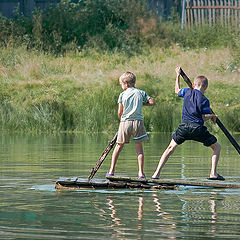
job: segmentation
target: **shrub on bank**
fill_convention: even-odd
[[[17,15],[12,19],[7,19],[0,16],[0,30],[1,28],[0,42],[1,46],[12,46],[16,47],[24,45],[30,50],[35,49],[42,51],[46,53],[63,54],[69,51],[80,51],[87,48],[98,48],[102,50],[114,51],[119,50],[129,54],[142,50],[142,46],[154,46],[168,47],[177,42],[182,48],[196,48],[211,47],[232,46],[237,39],[237,33],[219,25],[211,27],[207,26],[188,28],[183,30],[180,28],[179,15],[181,14],[173,10],[168,22],[162,21],[160,17],[149,11],[146,1],[110,0],[89,0],[79,1],[75,3],[68,0],[64,0],[59,3],[51,7],[45,12],[36,10],[31,17],[28,18],[21,15]]]

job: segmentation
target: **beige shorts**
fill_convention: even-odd
[[[149,139],[145,129],[144,124],[142,120],[127,120],[125,121],[121,121],[119,127],[117,141],[117,143],[129,143],[131,135],[132,136],[135,143],[139,143],[141,142]]]

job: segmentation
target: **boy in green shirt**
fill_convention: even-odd
[[[135,88],[136,76],[131,72],[126,72],[120,76],[119,81],[121,86],[124,91],[120,95],[118,101],[118,116],[120,120],[120,123],[118,132],[117,143],[113,152],[112,156],[112,160],[110,169],[105,176],[114,176],[115,167],[118,157],[120,153],[123,148],[125,143],[129,143],[130,137],[132,136],[135,143],[135,147],[137,155],[139,169],[138,172],[138,178],[145,178],[145,175],[143,171],[144,160],[144,156],[142,144],[142,141],[148,140],[148,136],[145,129],[143,121],[142,106],[144,105],[148,106],[152,106],[155,104],[154,100],[148,94],[143,91],[139,89]]]

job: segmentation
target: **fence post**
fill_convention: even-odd
[[[24,0],[24,15],[27,16],[31,16],[32,13],[35,7],[35,0]]]
[[[183,0],[182,11],[182,16],[181,25],[181,29],[183,29],[184,28],[185,18],[186,2],[186,0]]]

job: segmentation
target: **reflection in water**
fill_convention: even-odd
[[[138,212],[137,210],[138,217],[137,228],[140,233],[143,228],[143,205],[144,199],[143,197],[139,197],[138,202]],[[141,235],[138,234],[138,235],[137,239],[141,239]]]
[[[77,134],[69,135],[17,135],[1,134],[0,139],[0,239],[103,239],[140,239],[198,239],[199,235],[203,237],[219,239],[240,239],[240,190],[222,190],[185,188],[181,191],[163,190],[156,191],[106,190],[85,189],[81,191],[55,191],[54,186],[55,181],[61,176],[70,177],[76,176],[87,177],[105,147],[107,142],[111,137],[102,134],[88,135]],[[202,145],[192,142],[179,148],[162,173],[162,178],[170,179],[183,178],[187,179],[199,177],[199,181],[208,175],[209,169],[209,154]],[[239,172],[240,164],[239,157],[224,138],[218,137],[223,147],[219,168],[229,182],[240,182]],[[163,149],[165,148],[171,134],[152,134],[149,142],[145,144],[145,174],[150,177],[155,168]],[[123,151],[119,162],[117,174],[135,176],[136,164],[134,147]],[[110,157],[108,157],[97,173],[95,178],[104,178],[109,166]]]
[[[174,221],[173,222],[173,217],[167,212],[162,209],[160,201],[157,194],[154,193],[153,196],[153,201],[155,204],[156,208],[157,216],[161,218],[157,218],[156,221],[157,222],[159,223],[159,230],[164,229],[164,231],[169,231],[172,233],[169,233],[168,238],[171,239],[176,239],[175,233],[176,227],[176,225]]]
[[[216,222],[217,218],[216,207],[216,201],[214,199],[210,199],[209,202],[210,206],[210,210],[212,214],[211,217],[212,219],[211,224],[212,222],[211,228],[211,232],[214,233],[216,232]]]
[[[113,227],[115,225],[119,226],[123,224],[120,223],[120,219],[116,216],[117,214],[117,212],[115,208],[113,200],[109,199],[107,199],[108,202],[107,203],[109,207],[110,212],[111,210],[110,216],[112,219],[114,223]]]
[[[167,215],[168,215],[168,213],[162,210],[160,202],[158,196],[157,198],[157,194],[153,194],[154,198],[153,201],[156,205],[156,211],[158,212],[157,216],[161,216],[163,219],[167,220],[169,219]]]
[[[175,232],[176,228],[176,224],[174,221],[174,217],[172,216],[167,212],[162,209],[158,194],[155,193],[151,195],[153,196],[152,202],[153,202],[155,206],[155,210],[152,211],[150,215],[152,220],[157,227],[156,230],[165,232],[172,231],[172,234],[168,234],[168,238],[171,239],[176,239],[176,235]],[[111,236],[114,238],[121,239],[125,239],[120,237],[126,234],[126,233],[121,226],[125,225],[125,230],[127,230],[126,224],[122,224],[128,220],[123,216],[121,219],[118,213],[121,209],[117,210],[113,200],[110,198],[107,199],[107,205],[109,206],[109,210],[111,211],[109,215],[111,218],[113,223],[110,227],[114,230],[115,233]],[[135,239],[142,239],[142,231],[144,228],[144,198],[145,197],[141,196],[139,197],[138,198],[138,208],[137,206],[135,210],[134,209],[130,209],[132,210],[131,215],[133,218],[134,214],[135,216],[134,211],[136,211],[137,215],[137,231],[138,229],[137,235]],[[149,204],[146,205],[149,206]],[[118,207],[121,208],[121,206]]]
[[[209,202],[210,206],[210,210],[212,214],[211,216],[212,220],[211,223],[216,223],[217,216],[216,209],[216,200],[212,199],[210,199]]]
[[[117,217],[117,211],[114,205],[114,201],[111,199],[107,199],[107,204],[109,207],[110,212],[111,210],[110,216],[113,222],[112,226],[111,224],[110,227],[116,233],[112,234],[112,238],[114,239],[115,238],[122,240],[124,240],[125,239],[120,236],[124,235],[124,231],[120,229],[122,228],[118,227],[122,225],[120,221],[121,221],[120,218]]]
[[[143,216],[143,197],[139,197],[138,204],[139,202],[138,211],[138,220],[142,220]]]
[[[120,219],[117,215],[118,211],[117,211],[113,200],[111,199],[107,199],[107,205],[109,206],[109,210],[112,212],[109,215],[114,223],[111,225],[111,227],[115,232],[116,233],[111,236],[114,238],[116,238],[121,240],[126,239],[121,237],[127,234],[126,233],[120,226],[121,226],[125,225],[120,222],[126,222],[127,219]],[[139,197],[138,200],[138,209],[136,209],[137,215],[138,216],[137,219],[138,220],[137,225],[138,232],[136,238],[134,239],[141,239],[142,237],[141,233],[139,236],[139,234],[143,228],[143,202],[144,198],[143,197]],[[130,214],[133,216],[134,216],[134,214]],[[126,226],[125,229],[127,230]]]
[[[181,160],[182,164],[181,165],[181,178],[184,179],[185,179],[184,171],[185,171],[184,157],[182,157]]]

